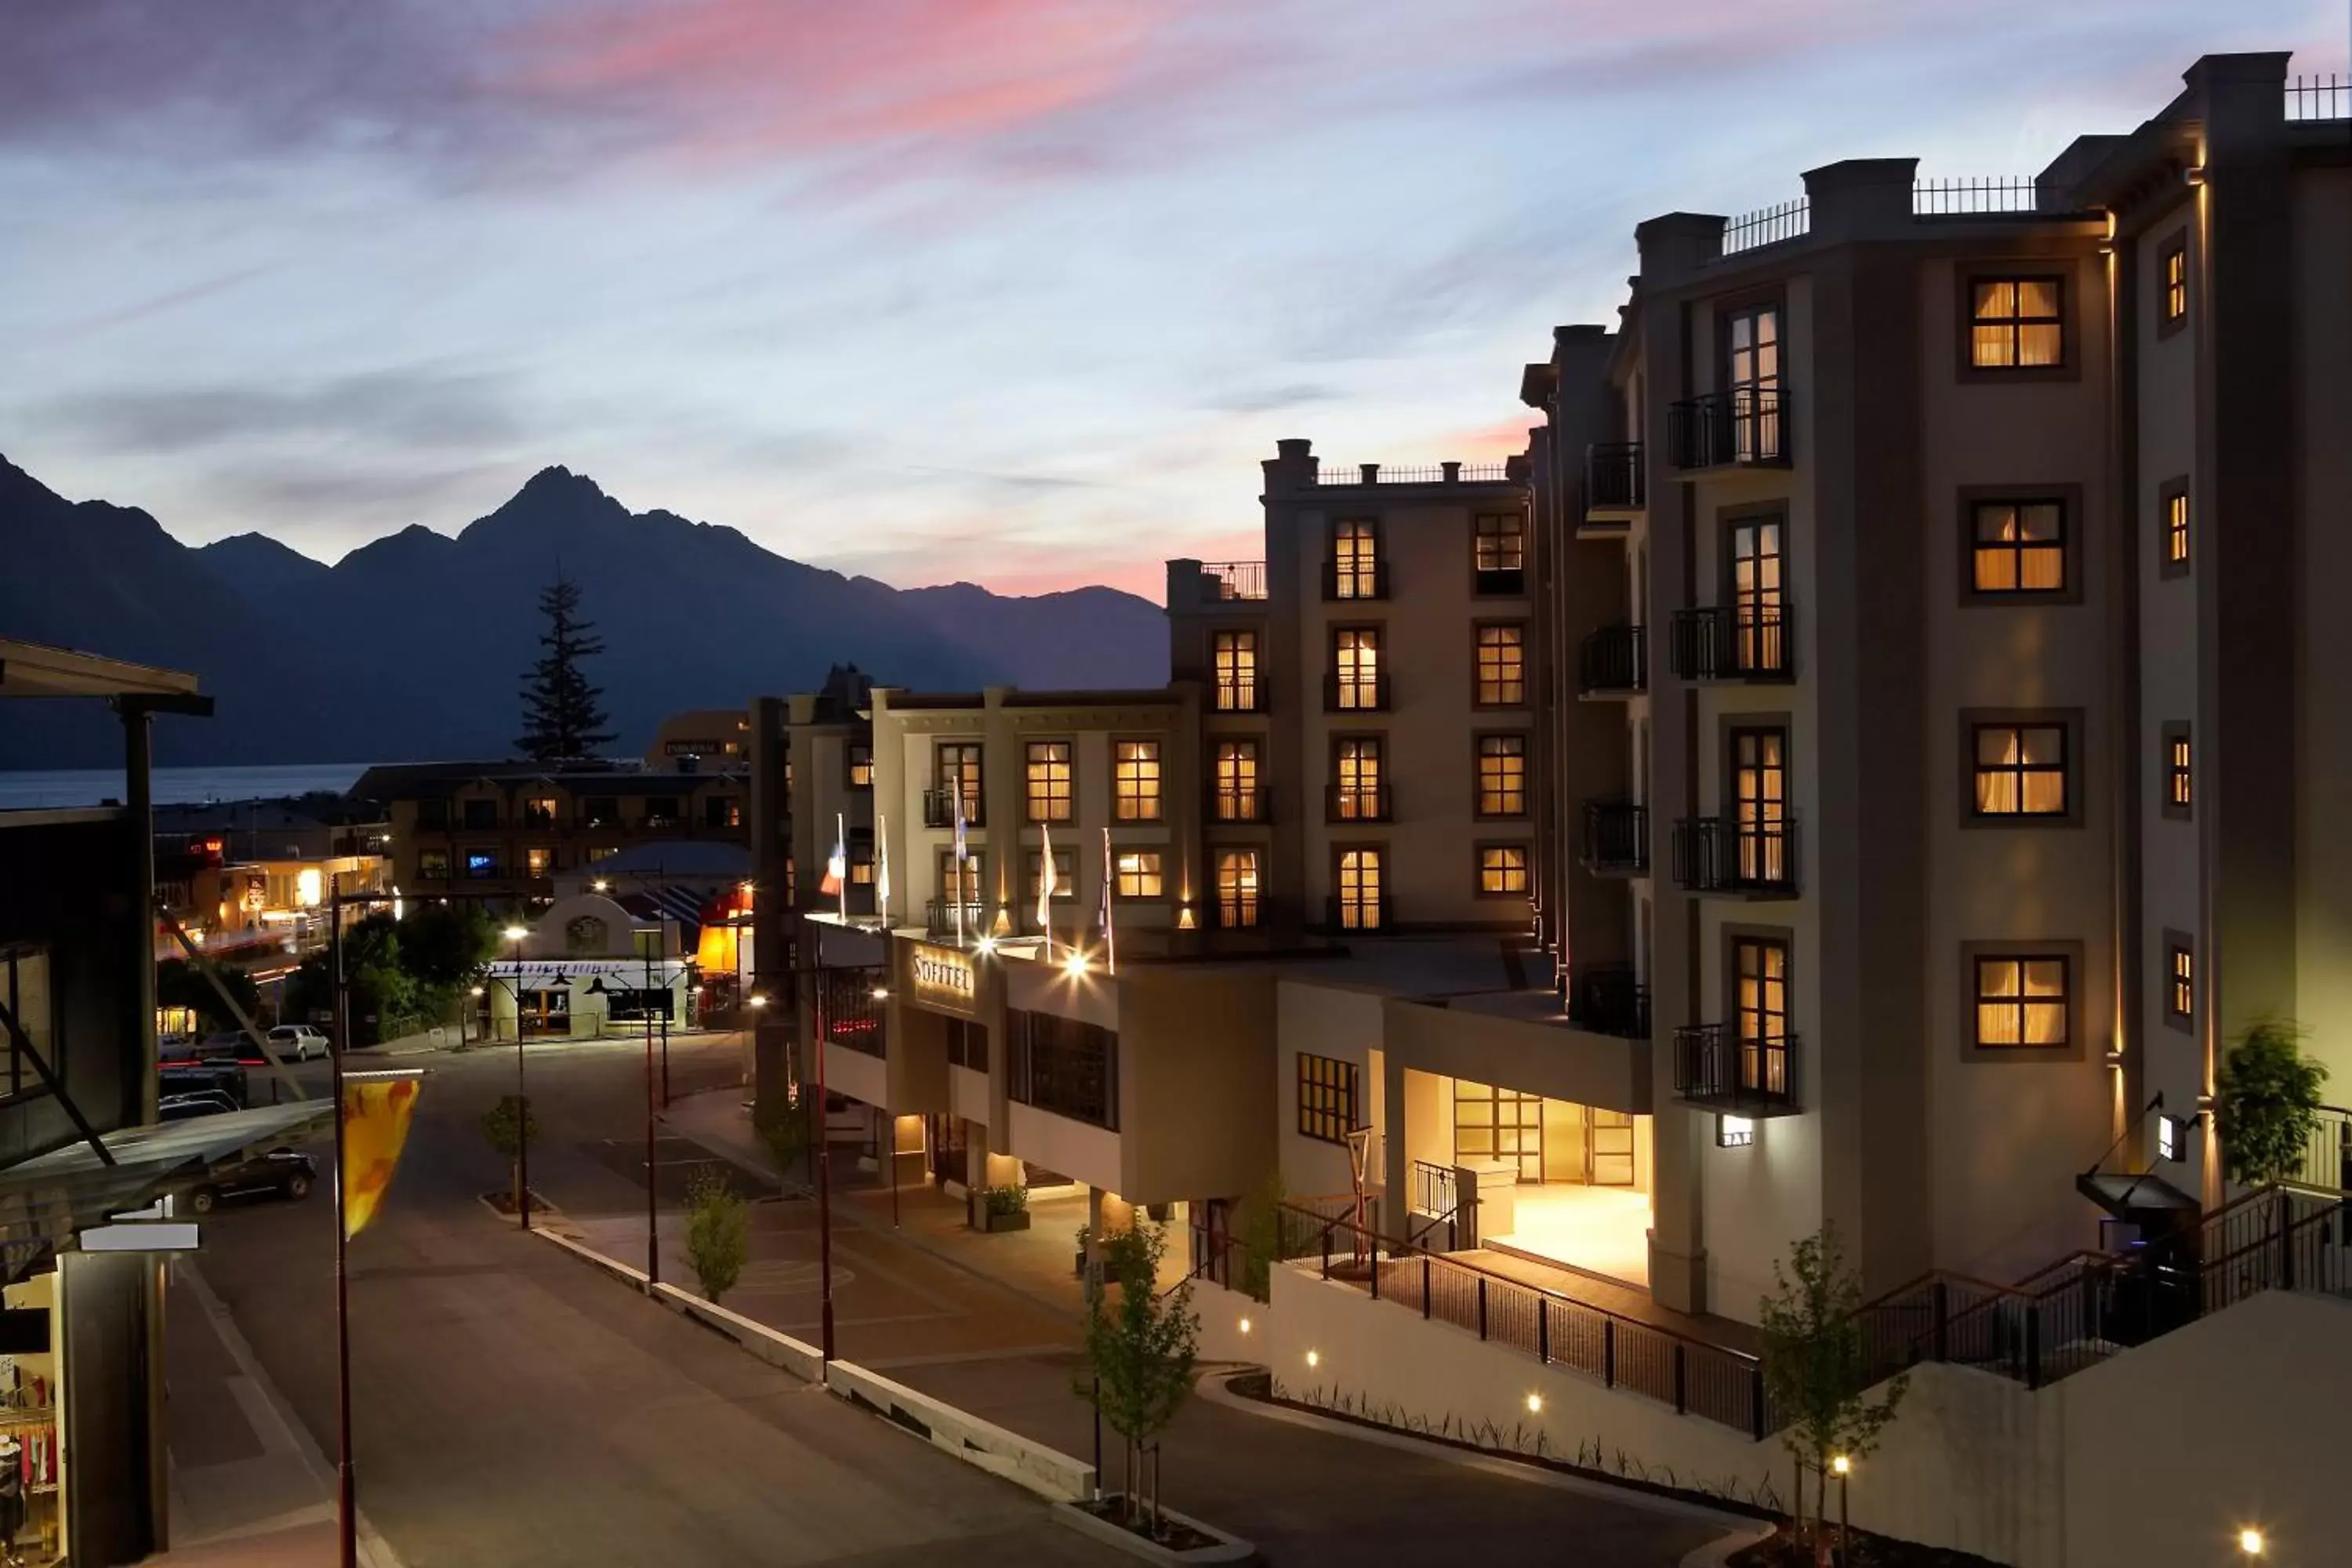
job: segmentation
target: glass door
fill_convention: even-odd
[[[1464,1080],[1454,1081],[1455,1159],[1465,1164],[1501,1163],[1511,1166],[1519,1184],[1540,1184],[1543,1173],[1542,1098]]]
[[[1732,525],[1729,539],[1730,594],[1734,613],[1734,650],[1739,673],[1778,672],[1785,669],[1783,597],[1784,592],[1784,524],[1778,515],[1739,520]]]
[[[1731,402],[1736,458],[1741,462],[1773,461],[1780,455],[1779,394],[1780,372],[1778,309],[1765,306],[1734,314],[1728,321],[1727,382]]]
[[[1635,1133],[1633,1114],[1598,1108],[1587,1108],[1585,1179],[1588,1184],[1608,1186],[1633,1186],[1635,1181]]]
[[[1735,729],[1730,735],[1733,762],[1733,786],[1738,879],[1744,884],[1775,885],[1787,880],[1786,792],[1786,730],[1774,727]]]
[[[1734,940],[1735,999],[1734,1034],[1738,1050],[1739,1089],[1775,1095],[1788,1093],[1788,1043],[1787,943],[1779,939],[1740,937]]]

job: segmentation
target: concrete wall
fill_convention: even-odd
[[[1382,997],[1376,992],[1285,979],[1277,986],[1278,1049],[1271,1065],[1275,1130],[1285,1191],[1304,1195],[1349,1193],[1353,1176],[1347,1147],[1300,1135],[1298,1131],[1298,1054],[1307,1053],[1356,1064],[1368,1102],[1375,1097],[1381,1076]],[[1367,1179],[1384,1185],[1385,1141],[1395,1133],[1383,1116],[1370,1116],[1375,1131]]]
[[[1135,1204],[1245,1195],[1261,1191],[1277,1166],[1276,1135],[1263,1111],[1275,1067],[1276,981],[1270,973],[1139,964],[1118,976],[1122,1177],[1113,1189]]]

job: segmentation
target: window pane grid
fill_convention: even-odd
[[[1522,735],[1481,736],[1479,743],[1479,813],[1484,816],[1517,816],[1526,813],[1526,740]]]
[[[1525,702],[1524,628],[1517,625],[1497,625],[1480,626],[1477,635],[1477,701],[1484,706],[1517,706]]]
[[[1980,957],[1975,963],[1976,1044],[1984,1047],[2063,1047],[2068,1043],[2068,959],[2053,955]]]
[[[1026,746],[1026,802],[1028,820],[1037,823],[1059,823],[1072,821],[1071,745],[1069,742],[1032,742]]]
[[[2067,767],[2065,732],[2063,725],[1985,725],[1975,728],[1975,812],[1980,816],[2057,816],[2067,813]]]
[[[1377,542],[1375,527],[1370,521],[1344,521],[1334,524],[1334,596],[1342,599],[1368,599],[1377,597]]]
[[[1475,569],[1481,572],[1520,571],[1524,564],[1523,521],[1517,514],[1482,514],[1475,519]]]
[[[2063,592],[2066,588],[2063,509],[2057,501],[1997,500],[1976,503],[1973,519],[1973,584],[1979,594],[2027,594]]]
[[[2057,366],[2063,363],[2063,287],[2057,279],[2007,279],[1978,281],[1974,284],[1971,331],[1971,362],[1977,368],[2031,368]]]
[[[1256,741],[1225,741],[1217,742],[1215,760],[1215,813],[1219,821],[1255,821],[1260,816],[1258,791],[1259,753]]]
[[[1528,850],[1522,846],[1494,846],[1480,848],[1479,887],[1482,893],[1501,895],[1522,894],[1528,890]]]
[[[1338,688],[1338,707],[1343,710],[1373,710],[1379,706],[1380,633],[1369,628],[1342,629],[1335,633],[1334,659]]]
[[[1217,858],[1217,893],[1221,925],[1231,930],[1256,927],[1259,917],[1258,853],[1254,849],[1220,851]]]
[[[1348,1132],[1359,1125],[1360,1070],[1355,1063],[1299,1052],[1297,1058],[1298,1131],[1301,1135],[1322,1142],[1345,1145]]]
[[[1380,849],[1347,850],[1340,855],[1339,880],[1340,923],[1344,930],[1374,930],[1381,925],[1382,866]]]
[[[2186,491],[2175,490],[2164,498],[2165,517],[2164,529],[2166,561],[2177,566],[2189,562],[2190,548],[2189,525],[2189,500]]]
[[[1216,709],[1224,711],[1255,711],[1257,706],[1256,633],[1250,631],[1227,631],[1215,634],[1213,651]]]
[[[1158,821],[1161,816],[1160,746],[1157,741],[1117,742],[1115,771],[1115,816],[1120,821]]]
[[[1115,858],[1116,893],[1120,899],[1155,899],[1161,896],[1163,884],[1161,853],[1156,850],[1119,852]]]

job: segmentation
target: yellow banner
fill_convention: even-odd
[[[342,1216],[346,1237],[356,1237],[372,1221],[392,1181],[408,1131],[421,1079],[414,1076],[345,1082],[342,1098],[343,1168],[341,1186]]]

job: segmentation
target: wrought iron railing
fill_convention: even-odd
[[[1784,679],[1793,671],[1793,609],[1784,599],[1768,603],[1748,601],[1676,610],[1672,618],[1670,653],[1674,673],[1687,681]]]
[[[926,931],[934,938],[950,938],[960,934],[969,940],[985,934],[988,929],[989,910],[983,902],[933,899],[926,903]]]
[[[2352,1192],[2352,1111],[2329,1106],[2321,1108],[2318,1121],[2305,1145],[2299,1165],[2288,1179],[2311,1186],[2335,1191]]]
[[[1343,568],[1334,561],[1328,560],[1323,563],[1320,576],[1322,597],[1328,602],[1367,601],[1386,601],[1390,596],[1390,564],[1384,560],[1355,564]]]
[[[1642,509],[1645,504],[1645,473],[1643,443],[1636,441],[1589,445],[1586,452],[1586,511],[1603,510],[1626,510]]]
[[[1601,627],[1584,637],[1579,647],[1579,688],[1581,694],[1628,694],[1643,692],[1647,688],[1646,628],[1637,623]]]
[[[1675,1033],[1675,1081],[1676,1097],[1685,1101],[1738,1114],[1777,1114],[1796,1109],[1798,1037],[1789,1034],[1749,1037],[1731,1024],[1710,1024],[1678,1027]]]
[[[2332,73],[2327,75],[2295,76],[2285,87],[2284,117],[2290,121],[2314,121],[2352,119],[2352,77]]]
[[[1510,479],[1508,461],[1474,462],[1449,461],[1433,465],[1334,464],[1319,464],[1315,480],[1318,486],[1356,487],[1383,484],[1410,485],[1502,482]]]
[[[1914,216],[1946,216],[2028,213],[2038,211],[2038,189],[2032,176],[1984,176],[1929,179],[1914,182],[1913,206]]]
[[[1212,689],[1212,703],[1214,711],[1259,713],[1266,711],[1269,687],[1263,679],[1254,677],[1247,679],[1224,678],[1217,680]]]
[[[887,1056],[887,1002],[876,994],[883,985],[887,972],[882,967],[826,967],[817,971],[814,998],[820,1035],[828,1044],[877,1057]]]
[[[1326,674],[1324,683],[1324,700],[1326,712],[1387,711],[1391,705],[1390,684],[1387,673],[1345,675],[1333,670]]]
[[[1391,820],[1391,803],[1390,787],[1384,784],[1354,785],[1334,784],[1326,787],[1326,823],[1370,822],[1385,823]]]
[[[1721,255],[1727,256],[1802,237],[1810,231],[1810,198],[1803,195],[1740,216],[1727,222],[1723,233]]]
[[[1584,813],[1582,858],[1586,867],[1597,874],[1646,875],[1650,865],[1650,837],[1646,806],[1628,800],[1587,801]]]
[[[1267,598],[1265,563],[1261,561],[1202,563],[1200,568],[1201,574],[1207,585],[1206,597],[1222,601],[1262,601]]]
[[[1460,1241],[1459,1219],[1460,1203],[1456,1169],[1416,1159],[1412,1163],[1413,1200],[1406,1220],[1408,1243],[1418,1244],[1443,1231],[1445,1251],[1456,1250]]]
[[[1328,896],[1326,900],[1326,922],[1329,930],[1341,932],[1353,931],[1371,933],[1391,929],[1394,922],[1392,900],[1384,894],[1373,898]]]
[[[1348,1213],[1335,1215],[1287,1203],[1281,1209],[1283,1258],[1316,1268],[1322,1279],[1352,1286],[1428,1319],[1445,1322],[1615,1388],[1622,1388],[1760,1440],[1775,1425],[1758,1358],[1568,1297],[1360,1226]]]
[[[1633,963],[1571,965],[1567,983],[1566,1006],[1571,1023],[1581,1029],[1615,1037],[1647,1040],[1651,1033],[1651,1006],[1648,988],[1641,983]]]
[[[923,825],[930,829],[953,826],[956,804],[955,792],[948,789],[926,789],[922,795]],[[961,794],[961,805],[965,824],[972,828],[984,824],[983,800],[977,792],[966,791]]]
[[[1765,821],[1715,816],[1682,818],[1675,823],[1673,839],[1673,876],[1677,886],[1688,892],[1792,896],[1798,880],[1798,849],[1795,821],[1787,817]]]
[[[1210,796],[1210,818],[1220,823],[1264,823],[1270,819],[1270,800],[1268,789],[1261,785],[1237,785],[1220,783],[1213,785]]]
[[[1790,444],[1782,388],[1778,385],[1742,386],[1673,402],[1668,409],[1669,461],[1679,469],[1699,469],[1731,465],[1778,465],[1790,460]]]

